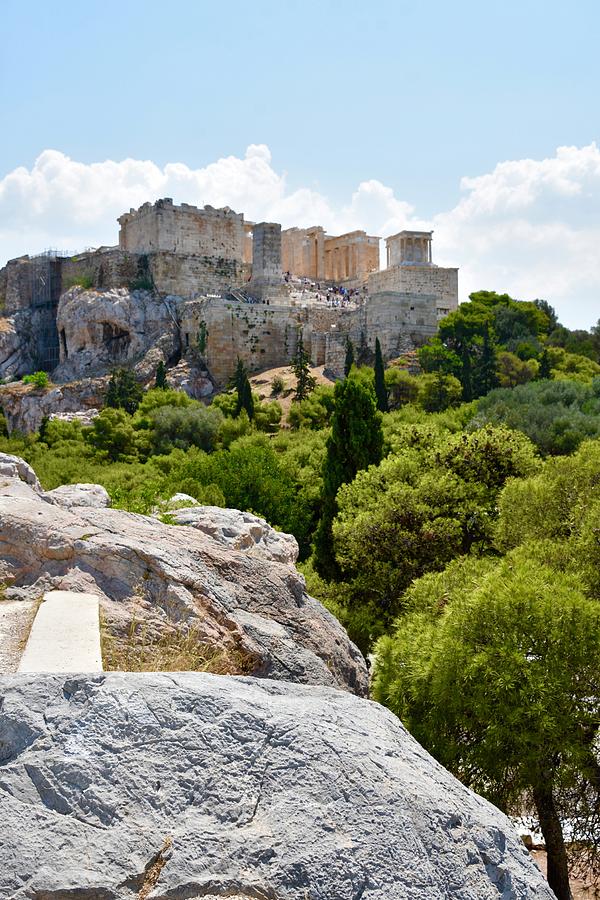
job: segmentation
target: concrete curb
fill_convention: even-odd
[[[39,673],[98,672],[103,670],[101,653],[98,597],[92,594],[63,591],[52,591],[45,594],[34,620],[18,669],[19,673]]]

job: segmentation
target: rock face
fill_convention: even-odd
[[[55,381],[66,381],[106,372],[117,365],[140,364],[145,354],[151,350],[151,358],[148,363],[148,377],[152,375],[159,361],[169,359],[179,348],[179,333],[172,307],[179,298],[168,297],[163,300],[146,291],[130,291],[125,288],[116,288],[108,290],[86,290],[76,287],[65,292],[60,298],[57,315],[57,325],[60,338],[60,364],[53,374]]]
[[[104,405],[104,400],[108,384],[108,377],[92,378],[66,384],[54,385],[42,390],[18,382],[0,386],[0,407],[5,414],[9,431],[17,430],[26,433],[38,430],[44,417],[78,418],[82,424],[88,424],[98,412],[98,408]]]
[[[275,900],[550,900],[554,898],[507,817],[464,787],[432,759],[385,708],[337,690],[196,673],[162,674],[109,673],[96,676],[6,676],[0,683],[0,809],[4,833],[0,846],[0,896],[19,900],[62,900],[67,897],[100,900],[233,898]]]
[[[291,565],[239,551],[197,529],[167,525],[151,517],[89,505],[90,486],[83,491],[80,486],[57,492],[60,500],[70,494],[66,509],[56,503],[56,491],[43,496],[31,468],[17,458],[0,454],[0,496],[0,581],[10,585],[5,593],[9,599],[33,599],[52,589],[94,593],[99,595],[106,633],[122,658],[131,641],[132,626],[148,645],[171,633],[190,633],[195,644],[206,648],[209,660],[216,655],[221,670],[306,683],[336,686],[364,694],[368,691],[365,661],[335,618],[318,602],[306,593],[304,579]],[[78,495],[87,505],[72,505]]]
[[[297,561],[299,552],[297,541],[293,535],[276,531],[265,520],[247,512],[211,506],[202,506],[196,505],[172,510],[168,513],[178,525],[190,526],[210,536],[220,544],[235,550],[241,550],[250,555],[293,565]]]

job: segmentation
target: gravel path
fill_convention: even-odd
[[[0,602],[0,674],[7,674],[16,672],[31,626],[38,605],[36,601],[11,601],[5,600]]]

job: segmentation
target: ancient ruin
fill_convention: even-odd
[[[418,346],[436,332],[438,319],[458,306],[458,269],[435,266],[432,260],[432,232],[403,231],[386,239],[387,268],[379,269],[380,238],[359,230],[332,237],[320,226],[282,229],[278,223],[252,223],[228,207],[177,205],[167,198],[132,209],[119,218],[119,243],[74,255],[51,253],[11,260],[0,272],[0,376],[8,381],[40,368],[53,373],[55,383],[104,374],[115,364],[138,365],[144,357],[141,378],[162,358],[170,366],[187,354],[198,352],[216,388],[226,384],[239,356],[252,372],[289,363],[300,334],[314,364],[328,367],[335,374],[341,372],[347,339],[371,353],[377,337],[388,360]]]

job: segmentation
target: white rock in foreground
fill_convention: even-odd
[[[0,812],[4,829],[0,849],[0,896],[20,900],[74,897],[131,900],[140,896],[176,900],[234,896],[280,900],[552,900],[553,896],[505,815],[458,783],[411,738],[397,719],[384,708],[341,691],[275,682],[197,674],[108,674],[93,676],[6,676],[0,684]],[[151,872],[158,876],[147,892]]]

